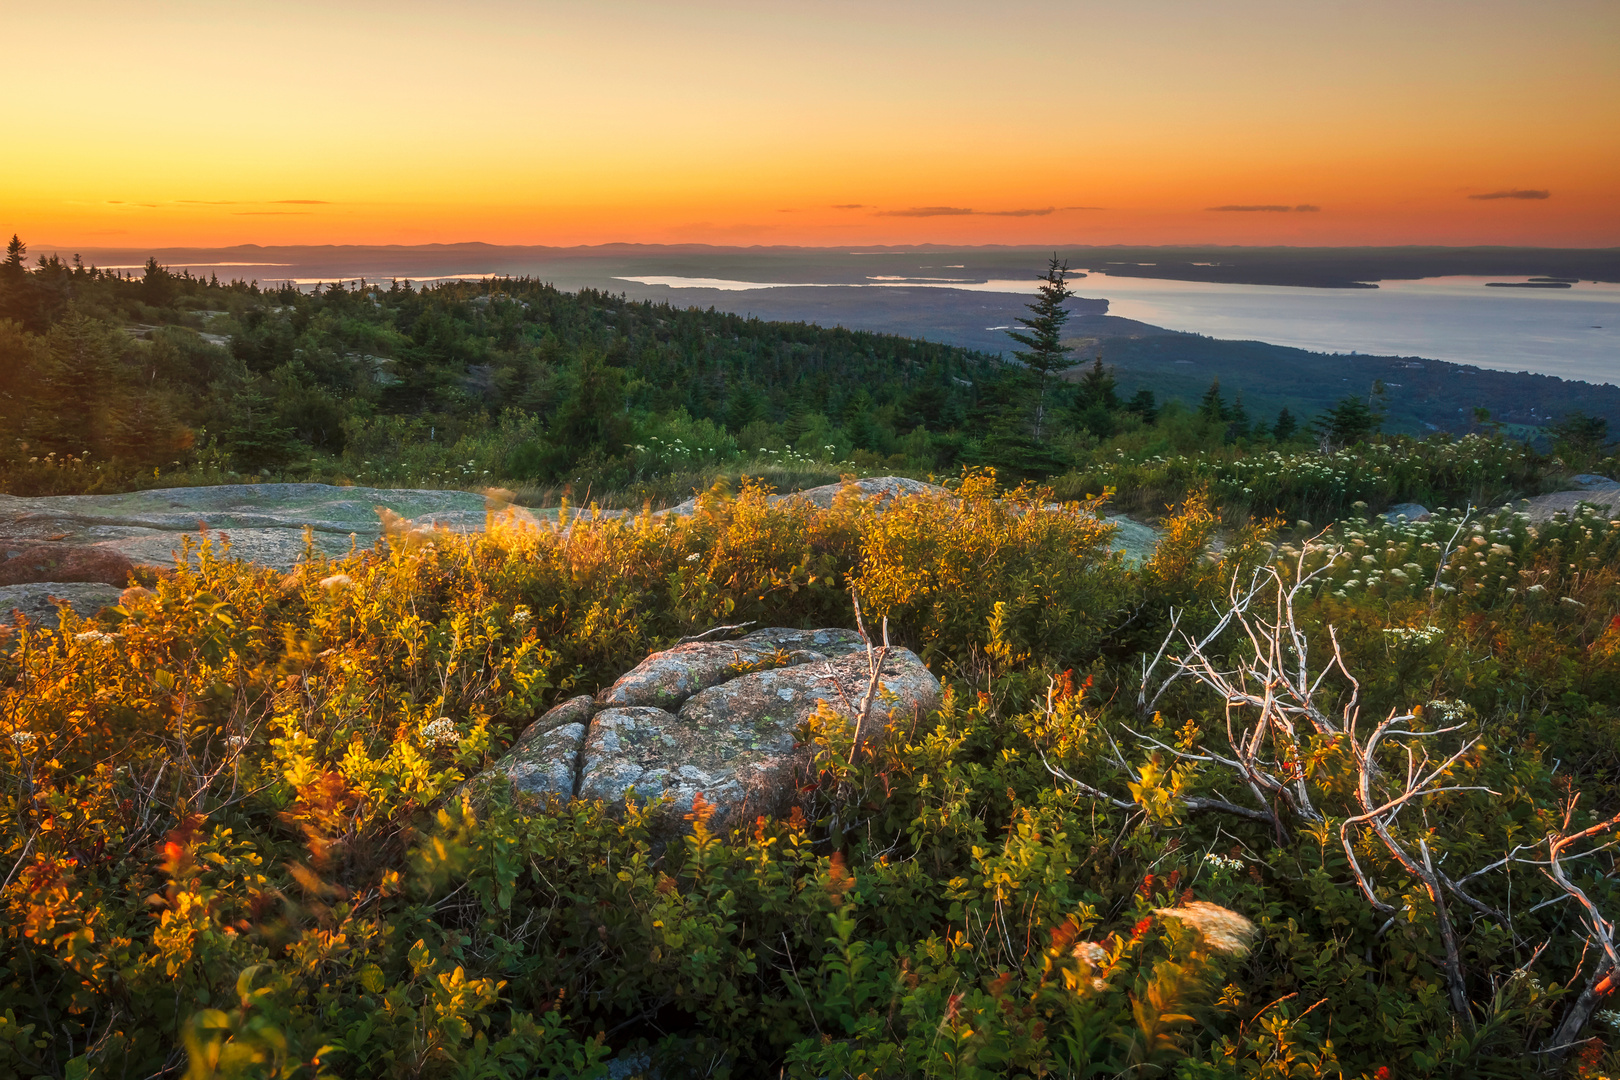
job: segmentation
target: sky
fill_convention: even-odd
[[[485,243],[571,245],[615,242],[749,244],[1401,244],[1620,245],[1620,4],[1612,0],[1356,0],[1064,0],[791,2],[490,0],[243,4],[83,0],[69,5],[0,0],[11,78],[0,100],[0,231],[46,247]]]

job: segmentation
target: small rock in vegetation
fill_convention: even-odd
[[[1403,503],[1390,507],[1384,515],[1385,520],[1392,524],[1396,524],[1403,519],[1409,522],[1420,522],[1429,520],[1431,513],[1429,509],[1420,504],[1414,503]]]
[[[127,585],[134,568],[130,560],[115,549],[93,545],[45,542],[37,543],[12,541],[0,543],[0,586],[54,582],[58,583],[93,582],[122,587]]]
[[[56,628],[60,621],[59,603],[64,603],[82,617],[92,617],[103,608],[120,603],[121,593],[117,587],[102,582],[50,583],[0,586],[0,625],[12,623],[20,612],[33,625],[46,628]]]

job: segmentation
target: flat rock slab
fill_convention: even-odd
[[[1574,513],[1582,503],[1593,505],[1611,516],[1620,514],[1620,484],[1609,483],[1574,491],[1559,492],[1533,497],[1505,509],[1527,512],[1533,522],[1546,522],[1559,513]]]
[[[173,568],[186,534],[196,538],[202,528],[228,536],[233,557],[285,570],[305,557],[304,529],[312,529],[315,549],[329,556],[342,556],[354,543],[367,548],[382,534],[377,509],[385,508],[421,524],[439,525],[462,531],[481,531],[485,526],[487,501],[482,495],[461,491],[343,487],[320,484],[242,484],[150,490],[117,495],[58,496],[33,498],[0,495],[0,540],[49,542],[106,549],[137,565]]]
[[[808,765],[808,751],[797,744],[797,729],[823,706],[853,726],[871,681],[871,657],[856,633],[843,630],[800,631],[773,627],[733,641],[685,644],[652,656],[594,698],[579,697],[558,705],[525,731],[510,752],[476,782],[507,782],[524,794],[621,802],[632,794],[643,800],[671,798],[665,814],[671,824],[690,811],[698,792],[717,807],[717,824],[785,810],[797,795],[796,773]],[[869,715],[863,719],[862,739],[881,739],[890,726],[940,707],[941,684],[911,651],[894,647],[885,653]],[[768,667],[737,659],[768,656]]]
[[[1111,550],[1121,552],[1128,564],[1139,565],[1152,556],[1160,536],[1159,530],[1151,526],[1138,522],[1123,515],[1111,515],[1104,519],[1117,527],[1110,541]]]
[[[119,604],[122,588],[105,583],[36,583],[0,586],[0,625],[12,624],[19,612],[33,625],[55,629],[59,625],[60,617],[58,602],[64,602],[81,617],[92,617],[103,608]]]
[[[172,568],[189,535],[194,546],[206,529],[216,543],[228,539],[232,557],[285,571],[306,557],[305,528],[312,530],[314,551],[336,558],[356,547],[369,548],[383,534],[378,511],[386,509],[418,526],[444,527],[464,533],[484,530],[489,504],[483,495],[465,491],[347,487],[319,484],[272,484],[268,483],[157,489],[116,495],[61,496],[28,498],[0,494],[0,541],[50,543],[109,551],[136,567]],[[893,476],[868,478],[772,497],[773,501],[796,498],[825,509],[848,487],[859,497],[878,500],[883,506],[908,495],[946,493],[940,485]],[[1132,561],[1144,559],[1158,539],[1157,530],[1117,515],[1106,520],[1118,526],[1112,544]],[[518,513],[519,520],[556,521],[555,509]],[[661,513],[690,514],[696,510],[695,498]],[[627,511],[600,511],[602,517],[631,517]],[[44,578],[34,574],[27,580],[80,580],[73,577]]]

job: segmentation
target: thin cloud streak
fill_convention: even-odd
[[[876,211],[874,216],[921,218],[947,216],[969,216],[975,213],[974,209],[943,206],[917,207],[901,210]]]
[[[1550,198],[1550,190],[1542,189],[1509,189],[1493,192],[1468,195],[1469,200],[1545,200]]]
[[[1019,218],[1032,217],[1043,217],[1059,212],[1075,210],[1100,210],[1105,208],[1089,206],[1074,206],[985,211],[968,208],[935,206],[931,207],[916,207],[900,210],[874,211],[874,216],[923,218],[949,216],[986,216]],[[834,207],[838,209],[847,207]]]
[[[1307,204],[1288,205],[1270,204],[1230,204],[1205,208],[1210,212],[1319,212],[1321,208],[1317,205]]]
[[[1022,209],[1003,211],[995,211],[983,212],[987,216],[1020,217],[1046,216],[1056,212],[1056,207],[1049,207],[1042,209]]]

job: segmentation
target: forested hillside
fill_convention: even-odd
[[[620,486],[674,464],[712,463],[742,448],[785,451],[822,462],[907,450],[917,461],[948,466],[968,449],[964,427],[980,427],[1006,396],[1005,370],[990,357],[924,342],[638,303],[591,291],[568,295],[529,279],[413,289],[408,283],[329,285],[310,293],[172,274],[153,263],[136,279],[51,261],[28,271],[18,256],[0,277],[4,376],[5,466],[22,489],[29,459],[89,457],[103,476],[60,480],[64,489],[138,483],[142,474],[198,471],[297,478],[353,473],[419,483],[450,472],[545,483],[590,473],[601,488]]]
[[[1324,414],[1256,413],[1217,382],[1186,401],[1162,401],[1083,355],[1060,358],[1075,367],[1037,392],[1025,367],[989,355],[912,339],[642,303],[588,290],[571,294],[522,278],[436,285],[333,283],[308,291],[172,273],[152,261],[135,276],[42,258],[30,267],[16,239],[0,275],[0,489],[15,494],[48,494],[263,479],[435,487],[512,486],[524,501],[547,502],[567,490],[623,505],[679,502],[720,474],[765,476],[781,488],[828,481],[855,470],[951,475],[964,466],[994,466],[1005,479],[1052,478],[1061,491],[1084,495],[1113,485],[1132,508],[1156,515],[1191,484],[1208,483],[1234,521],[1250,510],[1303,515],[1342,511],[1355,501],[1480,501],[1543,490],[1546,472],[1595,464],[1606,450],[1605,422],[1571,413],[1554,430],[1556,459],[1499,440],[1486,456],[1505,460],[1469,475],[1432,467],[1451,440],[1403,441],[1399,458],[1428,461],[1393,483],[1378,463],[1363,461],[1337,486],[1281,484],[1228,483],[1255,452],[1290,454],[1353,446],[1379,429],[1387,403],[1404,392],[1373,380]],[[1485,437],[1498,429],[1483,413],[1472,424]]]

